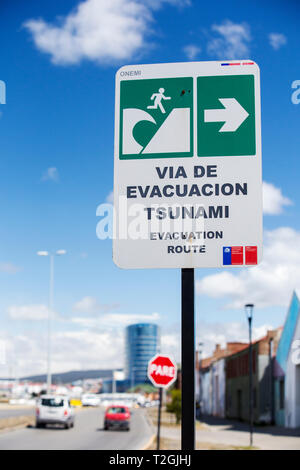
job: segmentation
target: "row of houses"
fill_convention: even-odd
[[[273,424],[293,428],[300,427],[300,305],[299,296],[294,292],[287,314],[284,326],[267,332],[266,336],[252,343],[252,381],[253,417],[255,423],[266,424]],[[245,421],[249,420],[249,343],[228,342],[223,350],[218,344],[211,357],[196,361],[197,365],[199,384],[197,391],[202,413],[219,417],[237,419]]]

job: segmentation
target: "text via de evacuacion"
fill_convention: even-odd
[[[203,184],[168,184],[170,183],[161,186],[157,184],[151,185],[129,185],[126,189],[126,195],[128,199],[137,198],[170,198],[175,196],[180,197],[223,196],[244,196],[248,194],[248,187],[246,182],[237,182],[235,183],[225,182],[221,184],[212,182]],[[204,177],[209,178],[214,178],[218,177],[217,170],[217,165],[198,166],[198,165],[193,167],[193,175],[188,175],[184,167],[180,166],[175,169],[175,167],[155,167],[159,179],[163,179],[167,177],[170,179],[174,178],[175,179],[182,178],[186,179],[191,177],[196,178],[200,178]]]

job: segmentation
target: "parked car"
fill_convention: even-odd
[[[48,424],[58,424],[62,425],[67,429],[74,426],[75,415],[73,407],[71,406],[68,398],[63,396],[45,395],[38,399],[36,410],[36,427],[39,428],[43,427]]]
[[[127,406],[119,405],[109,406],[106,410],[104,420],[104,430],[108,430],[111,428],[119,428],[124,429],[128,431],[130,430],[130,420],[131,416],[129,408]]]
[[[83,394],[81,397],[82,406],[99,406],[100,404],[100,399],[99,395],[95,394]]]

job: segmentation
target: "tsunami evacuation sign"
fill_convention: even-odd
[[[262,195],[260,93],[259,68],[253,61],[245,60],[237,62],[197,62],[125,66],[116,73],[115,136],[114,167],[114,225],[113,258],[117,266],[125,268],[182,268],[247,266],[259,264],[262,256]]]

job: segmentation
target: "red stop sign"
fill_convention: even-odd
[[[158,354],[149,361],[148,366],[148,377],[153,384],[157,387],[161,387],[166,388],[170,386],[176,379],[177,375],[177,369],[176,364],[170,357],[165,355]]]

